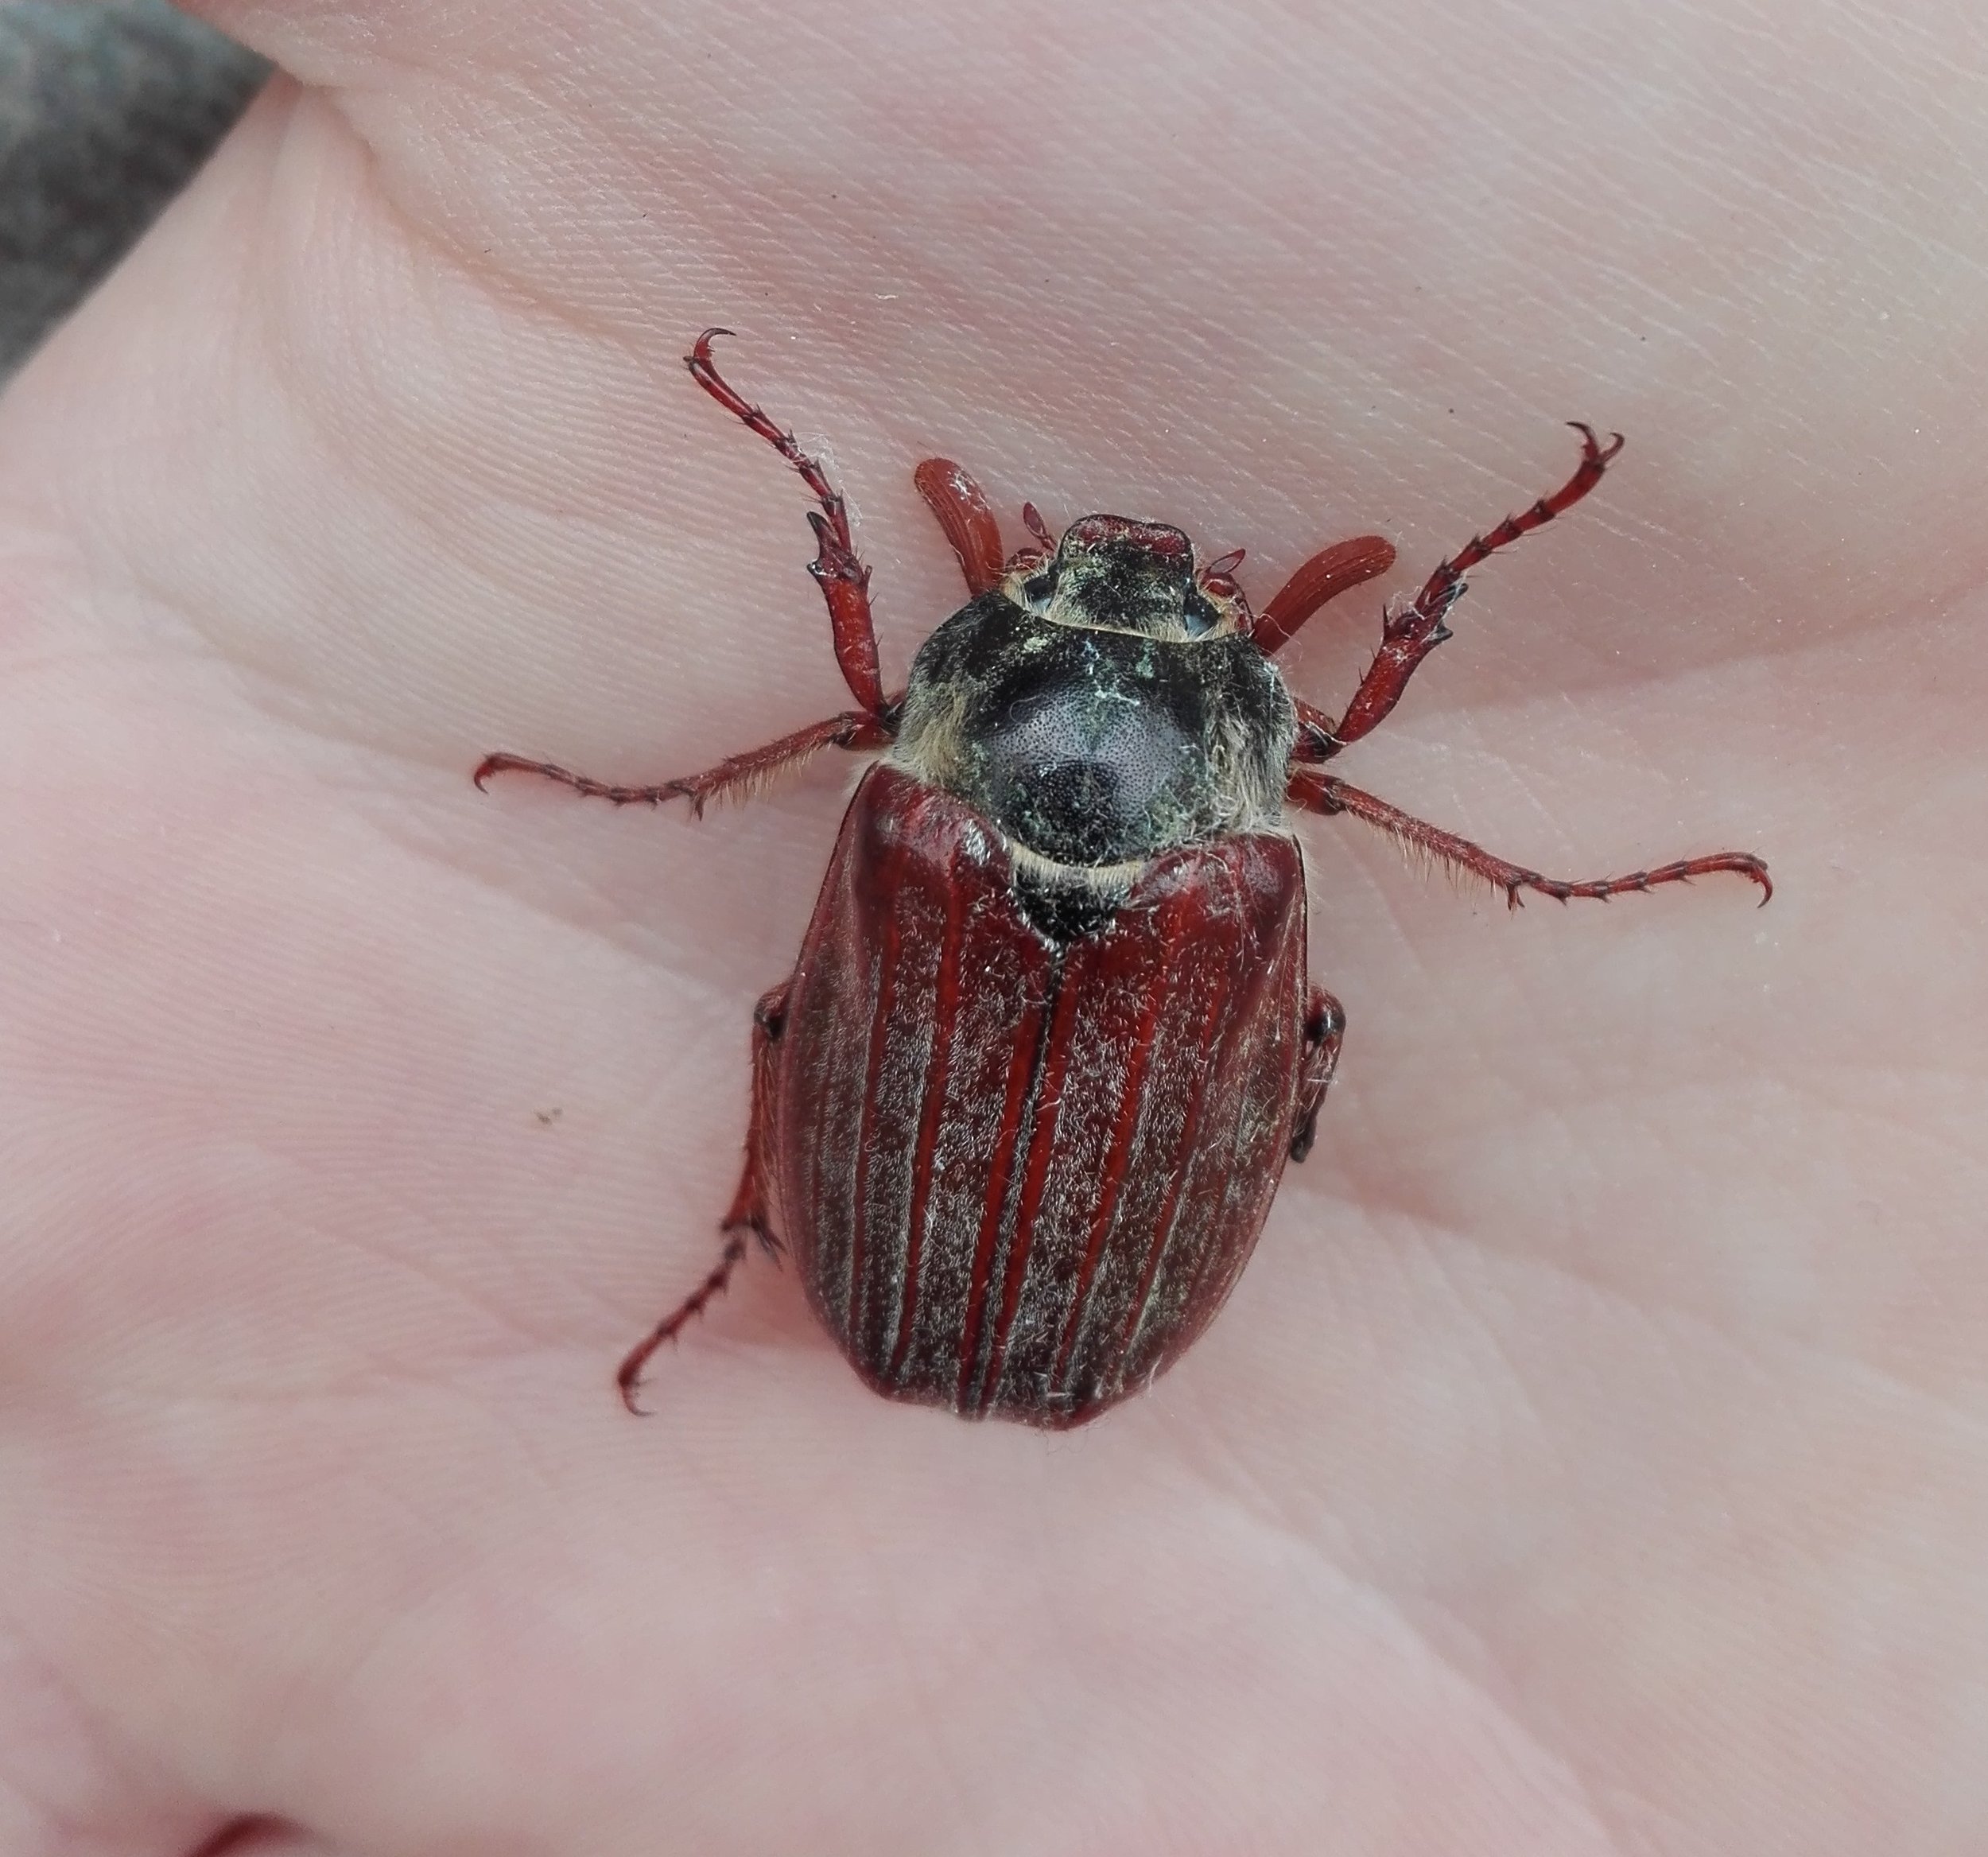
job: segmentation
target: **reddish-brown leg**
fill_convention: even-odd
[[[790,980],[764,994],[755,1008],[751,1046],[752,1086],[745,1161],[740,1183],[720,1228],[726,1238],[719,1261],[697,1288],[658,1324],[625,1358],[617,1373],[617,1385],[629,1412],[645,1416],[636,1401],[642,1373],[657,1350],[672,1341],[724,1290],[747,1252],[745,1233],[751,1232],[769,1255],[778,1257],[781,1245],[770,1224],[770,1202],[763,1186],[769,1165],[778,1046],[783,1030]]]
[[[981,490],[962,468],[949,460],[934,457],[922,461],[914,471],[914,485],[934,513],[959,561],[970,596],[977,597],[1000,585],[1005,562],[998,524]]]
[[[1334,719],[1326,713],[1307,701],[1293,697],[1294,705],[1298,717],[1299,732],[1291,757],[1292,764],[1322,761],[1338,751],[1339,744],[1334,733]]]
[[[584,795],[604,798],[617,806],[640,802],[654,805],[677,798],[685,798],[698,817],[712,798],[734,794],[747,796],[779,772],[830,746],[860,752],[887,746],[893,737],[882,723],[868,714],[850,711],[805,728],[757,749],[730,757],[705,771],[653,786],[621,786],[603,782],[556,765],[499,752],[487,756],[475,771],[473,781],[480,790],[491,775],[513,771],[529,772],[566,785]]]
[[[759,408],[745,400],[718,375],[709,348],[712,339],[733,332],[713,328],[699,336],[685,363],[694,380],[723,406],[782,454],[802,477],[821,507],[809,516],[819,550],[809,569],[821,586],[830,614],[835,655],[845,682],[864,713],[882,723],[885,712],[876,642],[868,596],[869,573],[856,553],[844,499],[831,486],[817,462],[802,452],[792,436],[773,423]]]
[[[1303,1163],[1314,1146],[1318,1117],[1338,1062],[1345,1024],[1345,1015],[1338,999],[1322,988],[1313,989],[1303,1031],[1306,1047],[1289,1152],[1291,1161]]]
[[[1582,457],[1575,472],[1561,488],[1519,515],[1508,517],[1486,535],[1474,537],[1455,557],[1439,564],[1411,604],[1384,620],[1383,643],[1339,722],[1322,731],[1313,720],[1320,713],[1314,709],[1301,718],[1301,732],[1294,760],[1312,763],[1326,760],[1378,725],[1399,701],[1415,670],[1431,651],[1452,635],[1443,623],[1445,615],[1467,589],[1462,574],[1578,502],[1594,488],[1625,441],[1618,433],[1602,446],[1591,428],[1578,422],[1569,422],[1582,437]]]
[[[1275,653],[1318,611],[1343,592],[1388,570],[1395,562],[1397,553],[1391,543],[1377,536],[1364,536],[1343,542],[1319,552],[1299,568],[1259,615],[1252,636],[1263,651]]]
[[[1761,886],[1763,907],[1773,890],[1766,864],[1754,854],[1723,851],[1614,877],[1574,881],[1551,878],[1496,857],[1468,841],[1429,824],[1332,776],[1307,770],[1294,770],[1286,794],[1289,802],[1326,816],[1345,813],[1384,830],[1407,848],[1442,861],[1459,872],[1480,878],[1505,893],[1509,907],[1521,906],[1520,890],[1531,889],[1564,902],[1577,898],[1604,900],[1622,892],[1637,892],[1718,872],[1740,875]]]

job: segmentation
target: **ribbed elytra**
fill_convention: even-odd
[[[686,359],[697,384],[785,456],[816,497],[814,576],[828,604],[837,662],[857,706],[694,775],[651,787],[620,787],[508,753],[488,756],[476,773],[530,771],[618,805],[740,794],[827,746],[884,754],[852,798],[794,972],[755,1010],[746,1163],[716,1266],[623,1362],[617,1381],[630,1408],[645,1363],[725,1288],[752,1233],[770,1252],[789,1246],[818,1319],[865,1381],[888,1397],[1053,1428],[1081,1423],[1151,1381],[1194,1342],[1226,1300],[1260,1236],[1286,1159],[1305,1159],[1342,1046],[1344,1012],[1307,974],[1304,872],[1286,808],[1357,818],[1504,893],[1598,899],[1727,871],[1772,888],[1759,857],[1722,851],[1612,878],[1566,882],[1506,861],[1318,770],[1390,713],[1465,589],[1462,574],[1589,494],[1619,449],[1582,425],[1582,458],[1567,483],[1439,565],[1411,601],[1384,616],[1381,648],[1338,721],[1289,694],[1272,655],[1327,601],[1392,566],[1392,546],[1364,536],[1311,557],[1256,616],[1235,579],[1240,550],[1203,562],[1179,528],[1107,515],[1083,516],[1057,537],[1024,505],[1031,543],[1009,556],[981,491],[956,464],[927,459],[914,478],[958,557],[970,597],[925,641],[902,691],[885,694],[862,565],[841,496],[794,441],[721,379],[710,330]]]
[[[1300,1087],[1305,902],[1297,847],[1283,835],[1241,835],[1169,853],[1148,866],[1105,929],[1064,946],[1047,942],[1016,908],[1011,861],[1004,843],[960,802],[886,764],[868,773],[852,802],[786,996],[775,1105],[777,1221],[821,1319],[877,1390],[961,1411],[1072,1424],[1150,1379],[1199,1332],[1224,1299],[1260,1230],[1290,1140]]]

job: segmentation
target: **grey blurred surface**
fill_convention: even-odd
[[[240,47],[176,12],[165,0],[18,0],[0,5],[0,377],[10,372],[125,251],[206,158],[267,75],[266,65]]]

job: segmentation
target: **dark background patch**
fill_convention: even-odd
[[[208,157],[268,75],[264,61],[157,0],[112,0],[91,6],[32,0],[0,6],[0,377],[11,371],[126,252]]]

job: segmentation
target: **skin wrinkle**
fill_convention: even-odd
[[[572,1346],[549,1331],[535,1333],[491,1295],[466,1296],[465,1289],[421,1261],[415,1245],[378,1241],[354,1231],[339,1239],[340,1246],[371,1255],[386,1265],[442,1292],[442,1300],[455,1305],[467,1300],[491,1319],[498,1331],[537,1346]],[[458,1362],[478,1358],[501,1358],[501,1350],[491,1346],[466,1347],[459,1336],[451,1340],[452,1358]],[[215,1396],[223,1404],[253,1403],[253,1396],[236,1385],[219,1389]],[[425,1228],[432,1237],[437,1228],[433,1218],[408,1206],[398,1207],[399,1216]],[[313,1395],[337,1395],[338,1381],[313,1377],[310,1385]],[[288,1377],[271,1389],[272,1397],[293,1399],[297,1390],[294,1380]],[[388,1377],[382,1354],[367,1369]],[[156,1395],[147,1393],[139,1403],[149,1408],[154,1405]],[[273,1152],[271,1156],[296,1169],[301,1164]],[[185,1404],[192,1396],[181,1393],[177,1403]],[[358,1369],[340,1369],[340,1379]]]
[[[245,1763],[251,1771],[266,1775],[272,1795],[283,1789],[281,1777],[289,1765],[309,1766],[307,1747],[286,1755],[283,1745],[286,1740],[305,1740],[309,1731],[302,1727],[316,1713],[319,1698],[336,1691],[361,1692],[367,1669],[397,1655],[398,1645],[425,1614],[438,1612],[464,1590],[466,1577],[474,1566],[437,1560],[429,1576],[396,1595],[394,1606],[382,1608],[369,1630],[348,1615],[343,1622],[345,1631],[353,1634],[341,1640],[340,1667],[333,1669],[297,1667],[291,1673],[288,1697],[279,1696],[260,1726],[261,1751],[249,1748]],[[425,1519],[394,1501],[410,1521]],[[377,1494],[390,1494],[383,1486],[375,1485]]]
[[[528,901],[526,906],[563,928],[577,930],[611,952],[632,958],[644,969],[666,968],[678,977],[673,950],[643,953],[633,939],[623,940],[612,926],[593,920],[572,909]],[[718,1016],[735,1008],[738,1000],[734,987],[723,980],[708,979],[695,970],[681,974],[683,982]],[[446,856],[448,866],[484,892],[514,907],[523,900],[499,878],[478,871],[462,856]],[[305,730],[293,715],[271,716],[284,728],[334,745],[367,746],[336,732]],[[417,849],[414,835],[394,831],[390,813],[367,822],[377,829],[382,841],[404,851]],[[581,878],[584,894],[595,899],[624,928],[630,927],[627,915],[615,906],[607,892]],[[262,666],[247,667],[240,674],[245,685],[266,674]],[[423,775],[432,771],[427,763],[396,756],[413,771]],[[419,845],[422,855],[433,859],[440,846]],[[668,811],[687,815],[688,806],[671,806]],[[635,938],[653,937],[654,931],[635,930]],[[663,808],[642,808],[643,813],[666,810]],[[693,826],[707,822],[688,819]]]
[[[1392,776],[1386,783],[1390,795],[1408,810],[1475,841],[1522,849],[1522,855],[1551,871],[1609,863],[1611,870],[1633,868],[1638,853],[1631,844],[1618,853],[1573,843],[1552,794],[1580,790],[1582,770],[1566,748],[1550,750],[1551,765],[1535,769],[1497,752],[1499,705],[1474,705],[1461,726],[1470,731],[1471,741],[1420,744],[1424,754],[1432,750],[1447,761],[1459,752],[1469,752],[1485,765],[1468,770],[1477,793],[1467,798],[1460,778],[1453,779],[1435,799],[1424,802],[1412,789],[1398,788]],[[1321,829],[1338,825],[1357,841],[1370,840],[1392,849],[1395,861],[1423,879],[1425,892],[1439,903],[1431,876],[1444,878],[1451,895],[1474,903],[1487,897],[1499,904],[1493,914],[1520,926],[1530,915],[1554,918],[1564,908],[1577,919],[1594,918],[1594,911],[1582,899],[1558,905],[1550,896],[1522,898],[1520,911],[1507,911],[1502,888],[1483,883],[1428,853],[1352,819],[1307,815],[1287,808],[1286,824],[1296,821],[1310,860],[1318,856]],[[1483,775],[1487,771],[1516,786],[1531,820],[1481,826]],[[1597,749],[1586,751],[1586,759],[1606,770],[1633,768],[1637,756],[1626,750],[1633,740],[1625,722],[1615,732],[1625,750],[1610,756]],[[1520,701],[1506,706],[1506,713],[1529,717],[1541,705]],[[1715,794],[1703,805],[1678,810],[1695,819],[1716,803]],[[1701,880],[1681,892],[1686,897],[1698,891],[1716,892],[1710,880]],[[1364,771],[1349,759],[1348,778],[1356,785],[1365,784]],[[1692,831],[1718,836],[1717,825],[1666,828]],[[1574,701],[1572,696],[1555,696],[1550,705],[1563,709]],[[1536,849],[1559,841],[1550,853]],[[1617,898],[1604,905],[1613,915]],[[1420,727],[1428,734],[1430,720],[1423,717]],[[1668,843],[1651,837],[1646,843]]]
[[[398,231],[398,252],[409,262],[417,258],[449,266],[456,279],[476,290],[493,309],[522,309],[553,330],[611,344],[638,379],[643,399],[659,398],[678,385],[674,370],[642,344],[649,330],[588,316],[490,262],[493,253],[451,246],[444,227],[424,225],[396,203],[373,162],[368,168],[376,209]],[[297,402],[336,449],[347,441],[335,406],[315,396],[300,395]],[[568,516],[571,513],[564,498],[549,486],[544,503],[526,506],[542,515]],[[465,572],[480,572],[472,554],[457,550],[452,557]],[[447,530],[434,530],[436,541],[452,542]],[[631,503],[631,512],[649,513],[640,503]],[[478,461],[472,453],[461,463],[472,467]],[[505,479],[514,485],[518,473],[507,471]],[[367,439],[377,445],[377,435],[369,430]],[[355,484],[365,481],[363,474],[355,473]]]
[[[91,1756],[104,1765],[125,1767],[124,1783],[128,1790],[167,1790],[163,1777],[146,1773],[141,1777],[135,1770],[144,1765],[126,1755],[121,1762],[113,1757],[115,1738],[108,1724],[86,1707],[84,1699],[64,1676],[58,1662],[41,1652],[23,1619],[10,1614],[0,1616],[0,1630],[36,1663],[37,1676],[57,1694],[61,1706],[82,1723],[89,1739]],[[91,1828],[87,1814],[37,1803],[25,1784],[16,1785],[10,1773],[0,1780],[28,1811],[43,1816],[51,1835],[41,1848],[52,1854],[75,1850]],[[10,1668],[15,1658],[9,1657],[0,1661]],[[36,1737],[30,1735],[25,1739],[31,1746]]]
[[[476,263],[467,252],[452,252],[434,231],[398,208],[377,179],[377,164],[372,164],[373,196],[382,212],[390,209],[401,231],[400,252],[453,264],[456,278],[479,290],[495,307],[502,306],[505,291],[555,329],[612,340],[635,367],[639,377],[632,404],[665,406],[680,383],[676,370],[658,360],[649,362],[631,345],[631,332],[588,321],[490,265]],[[309,392],[297,392],[289,403],[347,465],[353,491],[363,491],[377,464],[382,443],[376,432],[369,431],[363,440],[371,455],[363,458],[354,449],[359,442],[342,417],[343,404]],[[424,555],[447,561],[459,572],[482,581],[484,573],[468,541],[459,546],[452,531],[419,502],[393,497],[384,488],[378,493],[380,504],[397,523],[413,522],[432,546]],[[614,519],[604,511],[577,519],[563,491],[549,491],[547,496],[522,506],[534,514],[573,525],[576,519],[597,522],[607,530]],[[498,606],[516,589],[500,577],[484,581],[482,603]],[[654,507],[635,498],[619,514],[655,519]],[[518,472],[507,469],[502,478],[508,495],[518,495]],[[274,678],[267,665],[255,667]],[[266,294],[258,300],[274,309]],[[476,462],[472,453],[458,466]]]
[[[1371,895],[1386,912],[1390,927],[1389,945],[1410,955],[1428,993],[1436,992],[1446,975],[1446,957],[1423,952],[1415,934],[1418,904],[1427,901],[1435,885],[1424,881],[1416,898],[1403,897],[1399,884],[1380,876],[1373,866],[1388,861],[1415,872],[1418,863],[1412,848],[1403,846],[1385,834],[1356,830],[1356,838],[1371,841],[1373,849],[1357,854],[1356,867],[1368,881]],[[1341,962],[1335,959],[1334,937],[1321,942],[1320,923],[1326,918],[1325,911],[1314,907],[1312,939],[1320,977],[1330,986],[1332,971]],[[1453,1022],[1448,1031],[1450,1039],[1469,1035],[1468,1027]],[[1488,1043],[1478,1048],[1481,1059],[1488,1068],[1495,1047]],[[1357,821],[1329,818],[1320,823],[1357,827]],[[1358,1007],[1349,1007],[1349,1038]],[[1468,894],[1460,877],[1453,883],[1457,893]],[[1424,869],[1432,866],[1434,860],[1423,860]],[[1308,868],[1311,848],[1307,846]]]
[[[887,1611],[883,1627],[889,1633],[895,1662],[907,1690],[918,1700],[917,1715],[922,1722],[936,1726],[947,1720],[947,1696],[927,1673],[926,1657],[900,1617]],[[975,1833],[974,1789],[951,1753],[946,1736],[934,1731],[926,1737],[927,1753],[925,1771],[936,1765],[944,1776],[946,1790],[954,1805],[953,1836],[957,1839],[963,1832],[970,1840],[969,1849],[985,1854],[985,1857],[1002,1857],[996,1845]],[[849,1523],[864,1536],[873,1552],[887,1546],[872,1530],[864,1529],[860,1518],[852,1517]]]
[[[1652,1797],[1625,1784],[1618,1777],[1597,1774],[1567,1745],[1567,1723],[1540,1722],[1524,1705],[1523,1688],[1500,1667],[1499,1653],[1439,1599],[1425,1591],[1395,1605],[1406,1629],[1414,1633],[1433,1656],[1500,1710],[1515,1730],[1567,1777],[1606,1841],[1609,1851],[1623,1857],[1638,1857],[1654,1847],[1633,1835],[1615,1800],[1623,1795],[1644,1818],[1665,1819],[1672,1816]],[[1483,1654],[1484,1661],[1507,1680],[1495,1688],[1454,1655],[1439,1648],[1432,1635],[1408,1614],[1411,1603],[1437,1614],[1450,1629]]]
[[[372,492],[381,511],[392,522],[414,530],[425,546],[420,550],[427,562],[440,559],[477,585],[477,596],[468,603],[498,604],[512,591],[502,570],[487,569],[478,563],[467,540],[458,546],[443,517],[382,486]],[[323,396],[298,393],[290,402],[309,429],[319,433],[331,456],[344,462],[354,491],[364,495],[371,488],[369,472],[353,449],[355,441],[340,431]],[[258,663],[253,668],[277,682],[266,665]]]
[[[1518,1705],[1519,1688],[1499,1666],[1498,1654],[1478,1635],[1458,1625],[1458,1630],[1485,1649],[1485,1661],[1506,1681],[1493,1684],[1446,1650],[1408,1614],[1402,1599],[1349,1566],[1331,1560],[1275,1497],[1268,1484],[1248,1469],[1248,1458],[1239,1454],[1224,1460],[1225,1478],[1215,1479],[1204,1463],[1195,1467],[1213,1497],[1230,1514],[1247,1521],[1288,1548],[1326,1581],[1354,1593],[1411,1638],[1429,1664],[1448,1673],[1465,1689],[1483,1701],[1551,1772],[1566,1779],[1612,1850],[1618,1849],[1609,1816],[1600,1808],[1593,1783],[1570,1750],[1554,1744],[1548,1731],[1528,1719]],[[1416,1593],[1415,1602],[1440,1611],[1441,1604],[1424,1591]],[[1233,1486],[1239,1479],[1256,1495],[1253,1502]]]
[[[1196,1467],[1214,1492],[1235,1504],[1240,1480],[1256,1498],[1243,1502],[1242,1512],[1271,1528],[1277,1537],[1317,1556],[1334,1575],[1357,1582],[1416,1637],[1429,1655],[1495,1707],[1537,1751],[1548,1758],[1574,1783],[1602,1828],[1617,1836],[1615,1821],[1602,1805],[1607,1790],[1627,1791],[1638,1805],[1660,1816],[1664,1816],[1655,1801],[1616,1780],[1606,1783],[1590,1772],[1567,1739],[1563,1723],[1559,1735],[1524,1706],[1522,1686],[1502,1669],[1500,1653],[1427,1586],[1418,1587],[1410,1595],[1393,1595],[1386,1590],[1371,1555],[1360,1555],[1356,1533],[1342,1527],[1340,1560],[1326,1559],[1305,1532],[1306,1524],[1250,1467],[1252,1460],[1247,1451],[1224,1455],[1218,1479],[1203,1460]],[[1508,1680],[1494,1688],[1441,1648],[1408,1614],[1411,1604],[1433,1609],[1484,1653],[1487,1661]],[[1515,1382],[1521,1379],[1516,1365],[1497,1335],[1497,1323],[1484,1314],[1435,1248],[1425,1247],[1452,1288],[1453,1294],[1500,1356]],[[1646,1317],[1650,1314],[1640,1303],[1588,1278],[1559,1272],[1612,1303]],[[1774,1377],[1733,1337],[1721,1335],[1763,1385],[1774,1384]],[[1916,1390],[1891,1381],[1890,1390],[1909,1393]],[[1537,1426],[1543,1442],[1550,1434],[1547,1426]],[[1658,1331],[1660,1342],[1671,1353],[1668,1339]],[[1695,1321],[1691,1311],[1668,1311]],[[1362,1557],[1369,1563],[1364,1575],[1358,1568]]]
[[[682,966],[683,948],[658,943],[658,929],[641,927],[603,881],[588,878],[578,860],[566,867],[579,896],[529,901],[526,906],[547,922],[580,932],[602,948],[634,960],[643,971],[665,971],[682,981],[717,1020],[739,1016],[742,997],[733,981]],[[482,891],[514,906],[522,900],[514,892],[515,868],[495,873],[483,871],[444,842],[428,842],[410,831],[397,831],[390,810],[367,822],[379,831],[382,841],[429,858],[438,858]],[[692,814],[686,801],[614,809],[638,818],[660,819],[664,827],[719,831],[736,822],[723,815],[734,810],[760,812],[767,798],[763,792],[738,803],[722,796],[701,821]],[[553,793],[546,796],[547,814],[554,822],[573,801],[569,794]],[[855,760],[856,779],[876,756],[872,753],[852,757],[835,750],[836,760]],[[542,859],[542,852],[521,848],[508,861],[512,866]],[[589,835],[604,842],[593,807],[585,807]],[[603,920],[589,916],[577,904],[589,897],[599,905]],[[406,763],[422,775],[433,771],[425,761]],[[792,931],[797,937],[806,918],[796,916]],[[285,728],[298,726],[287,714],[279,719]],[[499,784],[494,783],[488,798],[502,799]],[[834,803],[846,805],[848,793],[833,796]],[[320,739],[338,743],[343,737],[328,734]],[[824,757],[810,756],[810,767]]]
[[[1439,1244],[1427,1230],[1411,1235],[1408,1242],[1427,1257],[1450,1292],[1452,1302],[1466,1315],[1497,1362],[1519,1401],[1520,1414],[1530,1424],[1552,1468],[1564,1471],[1572,1467],[1559,1457],[1543,1408],[1538,1403],[1535,1381],[1528,1376],[1521,1363],[1521,1354],[1507,1340],[1502,1330],[1510,1323],[1510,1305],[1498,1311],[1487,1307],[1485,1298],[1471,1296]]]
[[[452,1287],[446,1276],[421,1260],[417,1241],[424,1233],[433,1238],[438,1229],[434,1218],[407,1204],[395,1208],[404,1225],[394,1241],[355,1233],[342,1241],[379,1258],[382,1262],[442,1292],[445,1300],[460,1302],[464,1300],[461,1286]],[[551,1330],[535,1330],[529,1322],[521,1322],[518,1312],[507,1313],[500,1300],[494,1296],[476,1296],[468,1299],[471,1306],[490,1318],[499,1333],[508,1332],[519,1341],[539,1348],[561,1345],[558,1338]],[[480,1354],[486,1350],[479,1349],[463,1351]]]
[[[1943,1413],[1968,1435],[1988,1439],[1988,1413],[1971,1412],[1946,1397],[1866,1359],[1781,1329],[1757,1338],[1752,1350],[1744,1333],[1726,1327],[1704,1311],[1669,1298],[1655,1299],[1629,1292],[1562,1258],[1492,1249],[1469,1226],[1448,1221],[1435,1210],[1401,1210],[1404,1220],[1424,1228],[1415,1233],[1453,1281],[1454,1274],[1440,1263],[1439,1244],[1446,1238],[1498,1264],[1581,1288],[1610,1307],[1636,1313],[1656,1335],[1664,1336],[1667,1318],[1679,1328],[1729,1348],[1766,1383],[1776,1377],[1763,1350],[1767,1344],[1782,1350],[1786,1358],[1810,1366],[1852,1368],[1878,1385]],[[1363,1209],[1373,1204],[1372,1195],[1362,1195]]]

